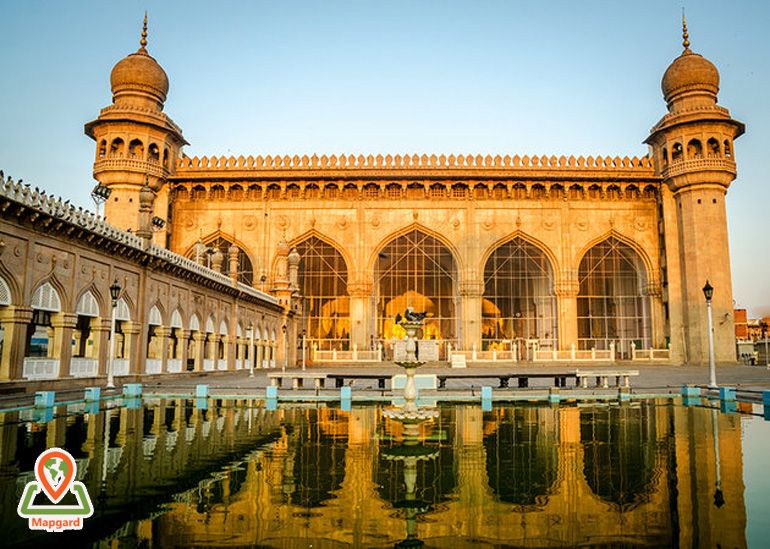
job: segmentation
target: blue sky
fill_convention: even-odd
[[[83,125],[110,103],[109,72],[117,61],[137,48],[144,9],[150,9],[149,50],[169,74],[171,86],[165,110],[183,129],[188,142],[187,154],[438,153],[645,155],[644,137],[665,111],[659,83],[666,66],[681,52],[680,2],[658,0],[645,2],[575,1],[532,2],[502,1],[317,2],[151,1],[137,2],[5,0],[1,2],[0,170],[88,207],[94,145],[83,133]],[[716,64],[722,76],[720,103],[747,125],[747,133],[735,144],[739,175],[727,197],[735,302],[756,314],[770,314],[770,246],[766,240],[770,192],[766,164],[770,142],[770,112],[765,101],[770,84],[770,39],[765,28],[770,22],[770,1],[685,1],[693,49]]]

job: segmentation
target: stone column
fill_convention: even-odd
[[[370,307],[371,303],[372,283],[364,281],[353,282],[348,284],[348,291],[350,298],[350,326],[351,350],[353,345],[357,345],[359,350],[368,349],[369,344],[370,326],[369,318],[371,318]]]
[[[578,343],[577,298],[579,290],[579,284],[577,280],[572,278],[568,279],[563,279],[556,282],[554,290],[557,297],[558,321],[558,348],[561,350],[570,350],[573,343],[577,349]]]
[[[656,281],[647,285],[645,289],[645,295],[649,296],[650,316],[650,324],[651,344],[653,348],[660,349],[665,348],[665,310],[662,301],[662,291],[660,283]]]
[[[235,370],[235,358],[236,350],[235,339],[229,335],[224,335],[220,337],[224,347],[224,359],[226,362],[226,370]]]
[[[460,294],[462,331],[462,339],[460,343],[465,350],[472,349],[475,344],[477,349],[481,350],[482,337],[482,309],[483,281],[468,281],[460,283],[459,294]]]
[[[168,350],[170,341],[169,340],[171,333],[171,329],[165,326],[155,326],[155,336],[158,340],[158,344],[161,362],[161,373],[166,373],[167,371]]]
[[[233,242],[228,249],[229,275],[234,286],[237,282],[238,278],[238,261],[239,249]]]
[[[122,325],[122,329],[124,336],[124,357],[129,360],[129,374],[140,374],[144,372],[144,365],[145,359],[142,353],[143,345],[140,345],[140,337],[142,333],[142,324],[135,321],[124,321]]]
[[[70,366],[72,354],[72,340],[73,330],[77,322],[77,314],[59,312],[61,313],[51,314],[51,323],[54,333],[51,358],[59,358],[59,377],[70,377]]]
[[[203,370],[203,363],[207,334],[197,331],[192,334],[192,338],[194,343],[193,347],[194,371],[198,372]]]
[[[91,320],[91,329],[93,336],[95,347],[93,352],[98,364],[97,375],[106,375],[107,363],[109,359],[109,341],[111,322],[110,318],[95,318]]]
[[[4,338],[2,354],[0,358],[0,380],[12,380],[21,379],[26,342],[27,332],[33,313],[31,309],[27,308],[9,306],[0,309],[0,322],[4,330]]]
[[[207,352],[204,358],[207,356],[212,360],[213,360],[214,370],[218,370],[219,356],[219,351],[218,344],[220,341],[222,336],[219,334],[210,333],[212,334],[208,334],[207,343]]]
[[[188,342],[190,335],[190,330],[177,329],[177,352],[174,358],[181,359],[181,371],[185,372],[187,367],[188,353]]]

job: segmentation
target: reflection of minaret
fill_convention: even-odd
[[[484,514],[481,510],[483,506],[492,500],[486,469],[486,452],[483,442],[483,435],[484,415],[480,406],[458,406],[455,410],[455,429],[454,460],[457,465],[457,498],[461,508],[478,509],[479,511],[464,519],[467,529],[461,534],[470,538],[483,537],[489,533],[483,522]]]
[[[358,547],[364,544],[363,537],[367,520],[371,518],[367,515],[366,510],[370,509],[366,504],[377,497],[376,486],[372,479],[372,464],[374,460],[374,447],[376,443],[375,428],[376,423],[375,416],[376,409],[372,407],[353,407],[348,415],[348,446],[345,453],[345,472],[339,493],[344,495],[346,501],[352,502],[352,506],[346,510],[352,524],[352,536],[350,540],[351,546]]]
[[[714,505],[718,508],[722,507],[725,502],[723,493],[721,487],[720,460],[719,453],[719,437],[718,416],[718,412],[716,409],[712,409],[712,418],[711,416],[713,433],[713,448],[715,459],[715,471],[716,475],[714,499]]]

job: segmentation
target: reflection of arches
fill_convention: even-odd
[[[659,473],[656,452],[656,427],[654,406],[647,404],[636,406],[612,406],[581,409],[580,414],[581,441],[584,451],[583,472],[590,488],[599,498],[612,504],[622,511],[627,511],[648,500],[654,488],[654,481]]]
[[[329,345],[334,346],[348,339],[350,334],[350,300],[348,294],[348,270],[346,261],[339,249],[317,236],[313,235],[294,245],[301,258],[299,268],[298,283],[303,300],[303,326],[308,337],[312,339],[329,340]]]
[[[487,473],[490,486],[496,498],[501,501],[527,507],[539,507],[544,505],[547,497],[555,492],[558,475],[558,433],[556,420],[548,421],[546,416],[555,412],[549,409],[537,407],[505,408],[502,415],[496,416],[498,422],[494,433],[484,437]]]
[[[650,325],[649,298],[645,295],[646,271],[642,258],[632,247],[612,236],[591,247],[581,260],[578,272],[579,291],[577,300],[578,316],[578,342],[581,349],[608,349],[611,342],[618,342],[621,356],[627,356],[630,352],[630,343],[635,343],[637,348],[650,347]]]
[[[376,316],[378,337],[388,339],[399,336],[394,324],[395,313],[394,308],[412,307],[416,311],[426,311],[429,315],[424,324],[424,337],[428,339],[454,339],[458,334],[458,320],[455,309],[455,302],[458,296],[458,265],[452,250],[440,240],[416,226],[392,239],[378,251],[374,269],[373,293],[376,297]]]
[[[502,341],[516,338],[539,339],[542,345],[554,347],[557,340],[557,301],[553,291],[554,279],[552,264],[542,249],[517,236],[513,239],[499,246],[489,255],[484,268],[484,288],[482,312],[482,339],[487,346]]]

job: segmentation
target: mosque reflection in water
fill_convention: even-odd
[[[79,477],[87,486],[98,509],[77,540],[107,547],[117,539],[127,546],[177,547],[182,546],[350,547],[573,546],[676,546],[746,547],[740,417],[700,408],[685,408],[666,400],[626,404],[551,407],[503,406],[485,412],[471,405],[441,407],[438,419],[422,425],[416,441],[404,437],[403,426],[382,417],[382,407],[365,406],[346,411],[330,407],[296,406],[270,411],[240,401],[210,402],[210,409],[198,409],[192,401],[176,400],[86,414],[61,415],[43,424],[15,414],[0,414],[2,473],[0,486],[3,509],[13,509],[38,453],[46,446],[58,445],[69,449],[79,461]],[[31,540],[24,521],[3,513],[1,527],[12,540]]]

